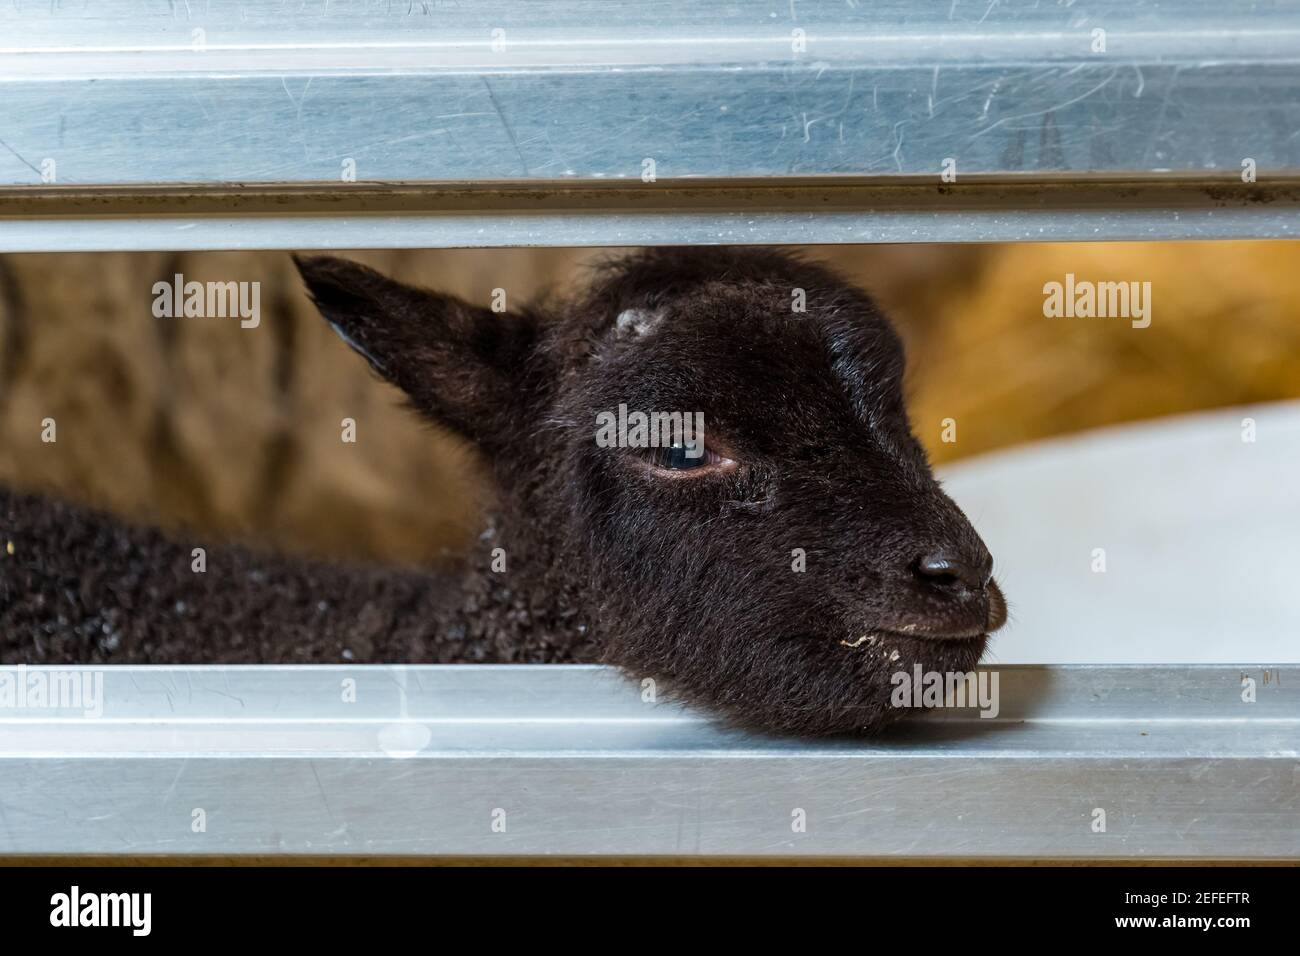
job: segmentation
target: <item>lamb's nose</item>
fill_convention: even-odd
[[[919,578],[931,584],[946,588],[964,588],[972,590],[982,590],[992,577],[992,556],[985,553],[977,563],[963,559],[948,551],[940,550],[920,557],[914,565],[915,572]]]

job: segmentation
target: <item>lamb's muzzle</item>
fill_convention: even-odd
[[[940,621],[924,620],[910,623],[899,630],[910,635],[941,640],[981,637],[996,631],[1006,623],[1006,606],[1004,597],[992,574],[993,562],[991,554],[981,547],[978,557],[972,560],[957,556],[960,552],[953,550],[941,550],[922,555],[912,566],[921,587],[940,595],[953,607]]]

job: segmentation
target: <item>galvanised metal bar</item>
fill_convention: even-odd
[[[915,719],[881,739],[806,741],[757,737],[721,728],[705,719],[599,667],[471,666],[115,667],[81,673],[87,687],[102,679],[101,703],[76,698],[75,709],[0,708],[0,854],[483,856],[567,855],[1123,859],[1296,859],[1300,853],[1300,666],[1030,666],[997,668],[996,718],[968,708]],[[28,685],[70,686],[68,671],[29,667],[21,676]]]
[[[193,5],[99,0],[51,5],[10,2],[0,6],[0,80],[4,115],[0,184],[41,184],[43,160],[56,159],[59,183],[78,184],[337,182],[349,158],[359,181],[640,179],[648,158],[661,178],[763,176],[938,174],[946,157],[963,173],[1238,173],[1247,156],[1267,171],[1300,170],[1299,7],[1289,0],[1103,0],[1078,6],[1034,3],[803,0],[787,5],[741,0],[723,5],[674,0],[574,0],[529,5],[494,0],[465,4],[215,0]]]
[[[917,4],[902,0],[863,4],[808,0],[778,8],[751,0],[719,5],[669,0],[583,0],[527,5],[492,0],[465,5],[211,0],[194,6],[104,0],[94,3],[0,5],[0,187],[70,191],[32,213],[10,192],[0,196],[0,250],[664,243],[929,241],[1285,236],[1295,229],[1290,193],[1300,166],[1300,6],[1292,0],[1264,2],[1109,0],[1078,6],[1014,2]],[[1107,182],[1060,205],[1028,188],[975,192],[975,210],[961,204],[973,184],[1074,183]],[[925,184],[886,198],[869,192],[826,205],[807,182],[843,180],[861,185]],[[231,187],[265,186],[270,192],[199,216],[187,216],[187,195],[228,201]],[[113,203],[121,185],[175,201],[175,208],[148,216]],[[375,214],[372,194],[412,183],[414,207]],[[501,186],[504,198],[482,209],[457,203],[466,184]],[[303,191],[336,193],[328,212],[303,215]],[[697,179],[712,184],[713,193],[674,190]],[[600,181],[625,183],[624,192],[592,190]],[[112,219],[96,204],[102,195],[117,212]]]

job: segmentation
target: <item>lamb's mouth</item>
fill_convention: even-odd
[[[878,651],[885,651],[891,646],[890,642],[904,642],[911,644],[919,640],[937,645],[964,646],[984,642],[989,635],[984,631],[974,631],[965,633],[943,634],[930,633],[917,630],[872,629],[853,640],[840,640],[840,645],[848,648]],[[889,660],[898,660],[900,655],[896,646],[893,646]]]
[[[972,645],[978,644],[981,651],[990,634],[1001,628],[1007,620],[1007,603],[997,583],[990,579],[987,583],[987,597],[980,617],[973,619],[968,612],[959,616],[895,621],[866,629],[861,635],[853,639],[840,641],[840,645],[853,649],[878,649],[897,646],[889,642],[903,642],[908,645],[945,646],[954,649],[969,650]],[[896,654],[891,660],[899,659]]]

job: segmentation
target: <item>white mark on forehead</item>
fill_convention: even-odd
[[[620,313],[616,320],[616,327],[618,335],[624,335],[643,336],[652,330],[663,318],[663,313],[640,309],[628,309]]]

